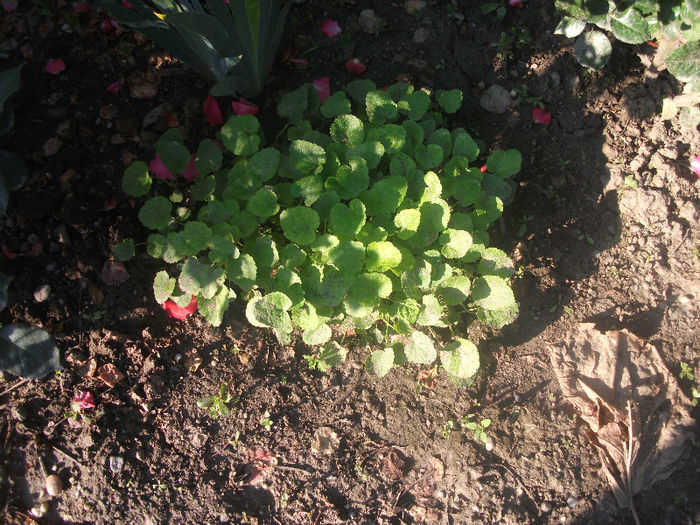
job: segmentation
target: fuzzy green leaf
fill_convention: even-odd
[[[478,157],[479,151],[479,147],[470,135],[463,129],[460,128],[453,133],[453,139],[452,156],[458,156],[465,157],[471,162],[475,161]]]
[[[514,275],[514,265],[512,261],[505,252],[497,248],[490,247],[486,249],[476,268],[476,272],[481,275],[494,275],[506,279],[508,279]]]
[[[236,155],[241,156],[250,156],[257,152],[261,142],[259,121],[253,115],[234,115],[225,123],[221,129],[221,138],[225,147]]]
[[[280,224],[284,234],[287,239],[300,245],[307,245],[312,243],[316,237],[316,231],[320,225],[320,221],[318,213],[312,209],[300,206],[297,206],[283,211],[280,215]]]
[[[378,302],[380,298],[387,298],[391,294],[392,288],[392,283],[388,276],[380,273],[362,273],[356,276],[349,291],[349,297],[354,301],[363,306],[375,306]]]
[[[423,145],[421,144],[416,146],[415,151],[415,158],[418,165],[425,170],[429,170],[438,167],[441,163],[444,157],[444,153],[442,147],[437,144],[431,144]]]
[[[146,201],[140,210],[138,215],[139,219],[144,226],[153,230],[160,230],[167,227],[171,219],[172,204],[168,199],[162,196],[157,196]]]
[[[127,261],[134,257],[135,253],[134,239],[128,238],[114,246],[113,250],[113,254],[114,258],[120,261]]]
[[[394,218],[394,224],[398,230],[397,237],[403,240],[408,239],[416,233],[420,223],[421,215],[419,209],[409,208],[400,211]]]
[[[260,180],[264,182],[270,180],[276,174],[280,161],[280,153],[276,148],[268,147],[257,152],[250,158],[246,166],[248,171]]]
[[[677,48],[666,58],[665,62],[669,72],[681,82],[691,82],[700,80],[700,40],[696,40],[684,44]]]
[[[651,38],[651,34],[646,19],[635,7],[631,7],[621,12],[613,11],[610,15],[610,26],[615,37],[621,41],[630,44],[641,44]]]
[[[332,264],[343,274],[349,276],[353,276],[360,272],[364,264],[365,252],[365,247],[362,243],[355,241],[343,241],[328,251],[328,261]]]
[[[437,100],[440,107],[444,109],[446,113],[451,114],[456,113],[462,105],[462,91],[455,89],[446,91],[438,91],[437,96]]]
[[[197,221],[188,221],[185,225],[183,232],[185,241],[189,255],[195,255],[207,248],[212,236],[211,230],[205,223]]]
[[[256,284],[257,266],[252,256],[244,253],[239,258],[232,261],[226,268],[226,275],[231,281],[245,291],[249,290]]]
[[[397,249],[395,245],[390,242],[383,241],[381,242],[371,242],[367,247],[365,255],[365,267],[368,272],[377,272],[382,273],[390,269],[397,267],[401,262],[401,252]]]
[[[484,324],[496,330],[501,328],[506,325],[511,323],[517,319],[519,310],[516,302],[511,305],[497,310],[485,310],[482,308],[477,308],[476,311],[477,318]]]
[[[361,200],[353,199],[346,205],[342,203],[336,203],[330,208],[329,227],[330,231],[341,237],[353,240],[366,221],[365,207]]]
[[[449,306],[455,306],[463,303],[468,299],[471,292],[471,282],[469,278],[465,276],[454,275],[442,281],[439,287],[439,291],[445,304]]]
[[[225,276],[224,270],[220,268],[215,268],[207,264],[203,264],[193,257],[188,257],[183,265],[181,273],[178,279],[178,284],[181,290],[185,292],[196,296],[199,295],[207,299],[211,299],[223,283]]]
[[[400,152],[391,157],[389,172],[391,176],[401,176],[408,181],[412,179],[416,171],[416,165],[412,158],[404,153]]]
[[[500,277],[490,275],[487,275],[476,278],[472,287],[472,299],[476,305],[486,310],[499,310],[511,306],[516,302],[511,288],[506,280]]]
[[[365,102],[367,114],[370,122],[374,124],[381,124],[386,121],[393,121],[398,116],[398,109],[396,104],[386,92],[380,90],[368,92]]]
[[[311,175],[298,180],[293,184],[299,189],[299,196],[304,199],[304,205],[308,207],[314,204],[323,194],[324,189],[323,180],[319,175]]]
[[[465,339],[457,338],[455,341],[447,345],[440,353],[440,359],[442,366],[450,378],[450,379],[459,384],[472,378],[478,372],[480,361],[478,350],[474,344]]]
[[[430,97],[424,90],[418,90],[410,93],[404,96],[404,98],[398,102],[398,108],[401,113],[406,115],[408,119],[416,121],[420,120],[423,117],[430,106]]]
[[[60,363],[59,350],[54,340],[48,332],[36,326],[19,323],[14,323],[1,327],[0,332],[0,369],[26,379],[39,379],[54,371],[63,369]]]
[[[304,343],[310,346],[320,345],[324,344],[329,341],[332,336],[332,332],[330,327],[325,323],[320,325],[315,329],[304,331],[302,338]]]
[[[222,167],[223,156],[222,152],[211,139],[204,139],[199,145],[197,152],[195,155],[195,168],[201,177],[218,171]]]
[[[347,354],[347,350],[334,341],[327,342],[316,356],[317,361],[316,368],[321,372],[325,372],[345,361]]]
[[[295,140],[290,145],[289,151],[292,169],[298,178],[311,175],[316,175],[320,173],[326,160],[325,150],[319,145],[303,140]]]
[[[609,60],[612,53],[612,45],[606,35],[599,31],[594,30],[583,34],[576,41],[574,45],[574,51],[578,62],[585,66],[595,70],[599,70],[603,68]]]
[[[156,144],[156,153],[162,162],[169,171],[174,174],[182,174],[185,170],[187,166],[192,159],[190,152],[181,142],[172,141],[161,138]]]
[[[346,90],[354,102],[365,105],[367,94],[375,90],[376,90],[376,84],[367,79],[359,79],[349,82],[346,86]]]
[[[313,304],[306,301],[290,309],[292,322],[304,332],[309,332],[318,328],[321,322],[317,314],[316,309]]]
[[[122,181],[122,189],[129,195],[135,197],[140,197],[146,195],[150,190],[152,183],[152,179],[149,173],[148,165],[142,161],[134,161],[130,166],[125,169]]]
[[[448,228],[442,232],[439,238],[439,242],[441,246],[441,252],[443,256],[449,259],[455,259],[463,257],[467,253],[473,242],[471,234],[467,231],[451,229]]]
[[[521,168],[522,157],[519,151],[512,149],[507,151],[497,150],[492,153],[487,160],[487,167],[488,171],[497,175],[503,178],[509,177],[519,172]]]
[[[208,201],[211,195],[213,194],[216,187],[216,180],[214,176],[199,176],[195,181],[190,188],[190,195],[193,200],[198,201]]]
[[[390,347],[385,348],[385,349],[372,352],[368,357],[365,363],[365,369],[372,375],[378,378],[384,377],[391,369],[394,363],[394,350]]]
[[[277,202],[277,196],[273,190],[269,187],[263,187],[258,190],[250,197],[246,210],[255,216],[263,219],[275,215],[279,210],[279,206]]]
[[[154,296],[157,303],[162,304],[170,298],[174,291],[176,286],[176,280],[174,277],[170,277],[166,271],[162,270],[156,274],[153,285]]]
[[[361,120],[355,116],[350,114],[337,117],[332,124],[330,128],[330,134],[333,140],[338,143],[345,144],[351,147],[358,146],[364,142],[365,135],[364,126]]]
[[[358,157],[349,159],[348,164],[344,164],[338,167],[335,176],[329,179],[326,184],[329,189],[334,189],[342,199],[348,200],[358,197],[360,193],[366,190],[369,184],[369,172],[367,163],[364,158]]]
[[[422,326],[443,326],[443,322],[441,321],[443,312],[442,307],[437,299],[434,295],[429,294],[422,297],[422,304],[416,323]]]
[[[198,297],[198,311],[211,325],[216,327],[220,326],[223,320],[223,316],[228,308],[231,299],[235,299],[235,294],[225,286],[222,286],[216,295],[209,299],[202,297]]]
[[[437,352],[431,339],[426,335],[419,331],[413,331],[411,335],[411,340],[404,346],[404,352],[406,357],[409,362],[420,364],[431,364],[437,357]]]
[[[280,292],[272,292],[262,297],[252,299],[248,304],[246,310],[246,316],[248,320],[253,326],[260,327],[271,327],[283,333],[292,333],[293,327],[288,312],[292,305],[292,301],[284,294]]]
[[[343,91],[339,91],[325,99],[322,103],[320,110],[321,113],[325,118],[332,119],[344,114],[349,114],[351,111],[351,106],[350,102]]]
[[[381,214],[388,214],[392,213],[399,207],[406,195],[408,184],[406,180],[402,176],[394,175],[377,181],[371,189],[360,194],[360,199],[365,203],[367,216],[373,216]]]

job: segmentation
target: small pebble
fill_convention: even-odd
[[[489,437],[487,437],[487,439],[485,443],[485,447],[487,451],[492,451],[494,447],[494,445],[493,440]]]
[[[37,288],[34,293],[34,297],[37,302],[41,303],[47,300],[51,292],[51,285],[45,284]]]
[[[540,504],[540,509],[543,513],[547,513],[551,512],[552,508],[553,508],[551,504],[550,503],[545,501]]]
[[[118,456],[111,456],[109,459],[109,464],[110,470],[114,473],[118,473],[122,471],[124,465],[124,461],[122,457]]]
[[[37,518],[40,518],[44,516],[48,511],[50,507],[48,502],[44,502],[34,507],[30,510],[31,515]]]
[[[142,461],[144,461],[146,457],[146,455],[144,451],[143,450],[139,450],[136,452],[136,456],[137,460]]]
[[[576,506],[579,503],[579,499],[578,499],[574,497],[569,497],[567,500],[567,505],[572,508]]]
[[[54,497],[59,495],[63,491],[62,481],[60,477],[56,474],[52,474],[46,477],[45,483],[46,491],[49,495]]]

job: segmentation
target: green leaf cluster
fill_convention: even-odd
[[[142,223],[153,231],[146,244],[149,254],[175,267],[157,274],[153,290],[158,303],[171,299],[184,307],[195,296],[201,313],[213,324],[219,325],[236,288],[247,300],[246,317],[253,326],[270,328],[285,345],[296,331],[316,351],[306,356],[310,366],[323,372],[343,361],[347,352],[332,339],[337,327],[355,331],[380,330],[386,347],[370,354],[366,369],[380,377],[395,364],[408,362],[429,365],[439,360],[449,377],[463,385],[478,371],[478,351],[470,342],[460,339],[439,349],[428,334],[432,327],[449,327],[461,313],[471,312],[491,326],[500,327],[517,316],[517,304],[509,284],[514,265],[503,251],[488,246],[490,228],[514,194],[512,178],[520,170],[522,159],[518,150],[496,151],[485,157],[486,168],[482,173],[479,146],[466,129],[445,127],[446,115],[458,112],[463,96],[457,89],[433,94],[400,83],[380,91],[370,80],[357,80],[321,104],[308,84],[283,96],[277,110],[290,121],[284,146],[266,148],[258,119],[249,115],[232,117],[220,131],[225,151],[218,156],[204,140],[197,149],[208,169],[174,201],[160,194],[146,199],[138,215]],[[145,188],[142,165],[135,163],[124,172],[124,187],[139,197]]]

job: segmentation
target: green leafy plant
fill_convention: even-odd
[[[468,414],[459,421],[461,427],[466,430],[473,431],[473,439],[482,441],[485,445],[489,441],[486,429],[489,428],[492,422],[491,419],[486,418],[479,420],[477,420],[474,414]]]
[[[680,367],[679,378],[688,380],[693,381],[695,377],[691,366],[684,362],[680,362]]]
[[[267,430],[268,431],[270,431],[273,425],[273,421],[270,417],[270,415],[269,411],[265,411],[261,418],[259,422],[261,426]]]
[[[4,150],[0,150],[0,214],[5,214],[9,201],[9,193],[22,187],[27,177],[27,169],[23,160],[14,153]],[[22,65],[12,69],[0,72],[0,137],[9,132],[14,123],[14,115],[11,107],[6,103],[9,97],[19,89],[21,80],[21,73]]]
[[[658,49],[652,65],[659,70],[666,69],[680,81],[686,83],[683,95],[665,100],[663,114],[664,118],[671,118],[680,108],[689,122],[697,123],[700,111],[696,106],[700,101],[700,0],[668,0],[664,1],[634,0],[623,2],[615,0],[556,0],[556,7],[564,15],[555,32],[570,38],[577,38],[574,49],[578,62],[597,71],[606,65],[612,52],[612,45],[608,37],[602,31],[594,30],[583,33],[589,22],[610,33],[619,41],[630,44],[641,44],[648,41],[656,40]]]
[[[443,438],[444,439],[448,440],[450,438],[451,434],[454,429],[456,423],[452,420],[447,420],[440,431],[440,434]]]
[[[217,395],[207,396],[202,398],[197,401],[197,407],[208,410],[210,417],[215,418],[228,416],[231,413],[228,404],[235,400],[227,390],[227,386],[225,384],[221,384]]]
[[[260,93],[272,64],[282,35],[287,14],[293,2],[289,1],[283,6],[280,0],[154,0],[156,11],[144,0],[130,0],[128,8],[117,0],[98,0],[100,5],[119,21],[144,34],[165,49],[216,83],[211,91],[211,95],[227,95],[238,93],[244,96],[254,96]]]
[[[237,290],[247,300],[246,317],[253,326],[271,328],[281,343],[288,344],[295,330],[307,345],[320,349],[306,356],[310,367],[323,371],[343,361],[347,351],[332,339],[334,331],[379,334],[386,347],[372,352],[366,360],[367,371],[380,378],[396,364],[440,362],[447,375],[458,384],[469,384],[480,366],[477,346],[458,336],[439,349],[430,330],[451,327],[467,312],[497,329],[514,320],[519,310],[509,283],[514,266],[504,251],[488,246],[490,225],[500,217],[505,204],[512,200],[514,184],[509,179],[520,170],[521,156],[516,150],[491,152],[483,169],[478,168],[479,146],[465,129],[443,127],[447,118],[461,107],[462,92],[454,90],[431,93],[398,83],[380,91],[370,80],[358,80],[321,102],[315,89],[308,84],[281,97],[277,112],[289,121],[286,144],[266,148],[258,119],[249,115],[232,116],[220,131],[224,152],[201,143],[194,157],[198,175],[193,184],[182,190],[183,200],[175,205],[163,194],[148,198],[138,214],[142,223],[154,231],[146,243],[149,254],[174,266],[157,274],[153,288],[158,303],[170,300],[185,308],[195,298],[201,314],[217,327]],[[170,130],[155,144],[160,158],[173,174],[181,174],[191,156],[181,135]],[[170,192],[170,186],[155,186],[145,162],[137,161],[126,169],[122,188],[133,196]]]

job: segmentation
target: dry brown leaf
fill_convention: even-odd
[[[91,378],[94,376],[97,370],[97,362],[94,358],[90,358],[84,362],[79,365],[75,370],[76,374],[84,379]]]
[[[106,364],[100,368],[97,372],[97,377],[105,383],[111,388],[113,388],[120,381],[125,377],[113,364]]]

